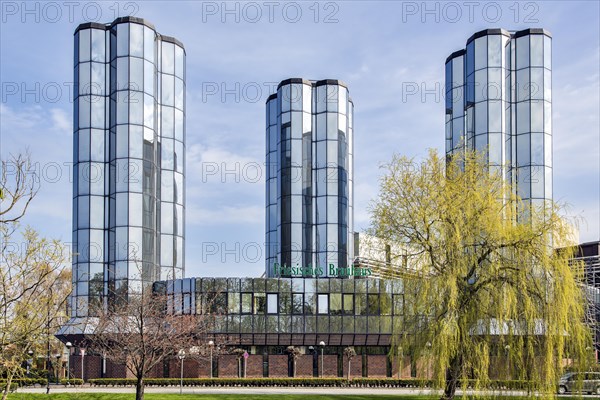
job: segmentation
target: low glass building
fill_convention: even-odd
[[[324,355],[324,367],[327,376],[344,376],[343,349],[352,345],[358,355],[351,372],[355,376],[397,376],[397,363],[389,356],[392,334],[402,329],[404,310],[403,280],[325,278],[321,279],[285,278],[189,278],[156,282],[153,291],[167,296],[167,311],[176,314],[209,314],[211,330],[208,335],[214,338],[215,346],[246,349],[250,356],[259,357],[264,368],[257,372],[253,369],[252,376],[292,376],[286,352],[288,346],[298,347],[302,354],[303,365],[303,376],[320,376],[320,367],[316,361],[313,371],[313,361]],[[235,376],[232,370],[225,367],[214,367],[218,376]],[[409,364],[403,376],[412,374]],[[224,355],[220,357],[226,360],[228,356]]]

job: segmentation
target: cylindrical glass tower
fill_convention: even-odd
[[[466,49],[455,52],[446,59],[446,155],[450,156],[461,149],[477,150],[485,154],[491,170],[499,172],[513,186],[521,200],[526,204],[541,205],[547,200],[552,199],[552,141],[551,118],[551,35],[543,29],[529,29],[512,33],[501,29],[488,29],[474,34],[467,42]]]
[[[276,94],[271,95],[267,101],[267,130],[266,233],[267,251],[266,264],[267,276],[302,276],[313,277],[338,276],[338,268],[347,268],[352,264],[353,248],[352,232],[353,228],[353,128],[352,124],[353,104],[349,97],[346,85],[336,80],[311,81],[300,79],[288,79],[280,83]]]
[[[74,157],[75,170],[73,216],[73,239],[75,250],[73,262],[73,316],[87,316],[106,299],[127,299],[128,294],[141,292],[142,288],[159,279],[181,278],[183,274],[184,219],[184,171],[185,53],[182,44],[175,39],[159,35],[152,25],[140,18],[128,17],[118,19],[108,25],[89,23],[80,25],[75,32],[75,70]]]

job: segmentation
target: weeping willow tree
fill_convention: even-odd
[[[453,399],[458,388],[483,388],[489,383],[491,371],[496,376],[499,369],[506,369],[505,376],[524,381],[529,392],[552,397],[564,366],[577,369],[586,369],[591,338],[589,329],[584,323],[585,297],[579,284],[583,270],[581,265],[572,265],[570,250],[556,251],[557,243],[566,244],[570,231],[557,204],[545,203],[538,207],[521,202],[499,173],[491,172],[479,155],[471,154],[445,161],[432,151],[427,159],[418,165],[412,160],[396,155],[386,167],[381,181],[379,198],[371,205],[372,227],[371,234],[403,248],[410,260],[404,274],[405,316],[403,325],[396,335],[393,349],[401,348],[425,365],[436,386],[444,390],[442,399]]]

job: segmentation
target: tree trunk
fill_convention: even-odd
[[[7,377],[5,390],[4,388],[2,395],[2,400],[6,400],[8,395],[13,378],[13,374],[9,372],[8,376]]]
[[[445,400],[449,400],[454,399],[458,383],[460,372],[462,365],[462,357],[459,356],[461,355],[457,355],[451,359],[450,364],[446,371],[446,380],[444,392],[442,399]]]
[[[350,381],[350,373],[351,365],[351,361],[349,358],[348,363],[347,378],[348,381]]]
[[[136,386],[136,400],[144,400],[144,381],[143,377],[137,377]]]

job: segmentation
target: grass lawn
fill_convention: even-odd
[[[258,394],[254,395],[246,394],[186,394],[182,395],[176,394],[145,393],[145,400],[262,400],[269,397],[278,400],[306,400],[307,395],[279,394],[268,395],[266,394]],[[135,394],[99,393],[57,393],[48,395],[44,394],[14,393],[9,395],[8,400],[134,400]],[[310,400],[363,400],[367,399],[384,400],[435,400],[439,399],[440,395],[310,395]],[[493,400],[523,400],[527,397],[516,396],[492,397]],[[468,399],[485,400],[484,396],[470,397]],[[456,399],[460,400],[462,396],[457,396]]]
[[[307,395],[294,395],[278,394],[268,395],[264,394],[256,395],[242,394],[244,395],[226,394],[186,394],[182,395],[176,394],[167,394],[145,393],[145,400],[254,400],[262,400],[267,397],[271,397],[275,400],[306,400]],[[47,395],[45,394],[13,393],[8,395],[8,400],[130,400],[135,399],[135,394],[97,393],[59,393]],[[388,400],[396,400],[400,398],[403,400],[432,400],[439,399],[438,395],[433,396],[419,395],[394,396],[390,395],[311,395],[309,399],[322,400],[361,400],[365,399]],[[516,400],[516,397],[512,397],[511,400]]]

